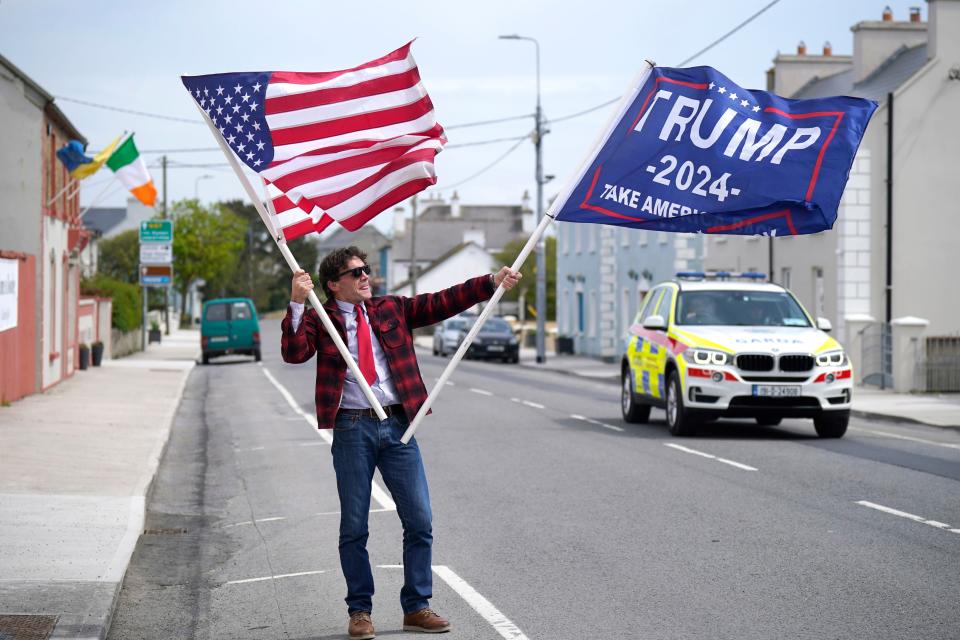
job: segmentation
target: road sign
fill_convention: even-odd
[[[140,248],[140,262],[144,264],[167,264],[172,263],[173,257],[172,244],[150,243],[139,244]]]
[[[171,286],[173,283],[173,270],[172,265],[152,265],[140,264],[140,282],[141,286]]]
[[[173,242],[173,224],[171,220],[150,220],[140,222],[139,239],[140,243],[164,243],[169,244]]]

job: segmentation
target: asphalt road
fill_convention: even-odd
[[[430,482],[434,517],[434,606],[455,624],[451,637],[557,639],[612,637],[664,639],[881,638],[959,638],[960,626],[960,431],[854,419],[845,439],[817,440],[810,421],[788,420],[776,428],[761,428],[748,421],[723,421],[707,426],[698,437],[679,439],[669,435],[657,410],[648,426],[622,423],[617,386],[503,364],[464,362],[418,432]],[[280,361],[278,327],[264,325],[264,366],[243,358],[227,358],[193,371],[149,507],[147,531],[139,542],[109,637],[114,638],[344,638],[347,619],[337,553],[338,504],[328,442],[303,418],[313,413],[314,363],[295,366]],[[369,548],[377,586],[373,616],[380,636],[404,638],[398,596],[402,581],[400,524],[385,493],[372,507]],[[429,388],[448,360],[420,353],[421,368]]]

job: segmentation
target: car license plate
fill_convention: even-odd
[[[801,394],[801,387],[796,385],[753,385],[753,396],[778,397],[799,397]]]
[[[501,352],[505,350],[504,346],[500,345],[489,345],[487,348],[488,351],[493,352]]]
[[[209,341],[212,342],[224,342],[228,341],[228,337],[226,336],[212,336],[214,337],[210,337]]]

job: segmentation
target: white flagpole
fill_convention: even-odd
[[[653,69],[655,64],[648,60],[644,69],[635,77],[628,90],[621,99],[611,118],[584,159],[578,171],[567,183],[560,197],[557,197],[526,243],[511,268],[518,271],[555,216],[555,211],[561,209],[588,169],[599,150],[605,143]],[[490,313],[505,291],[501,285],[495,292],[454,355],[400,440],[405,444],[409,443],[417,428],[455,368],[459,363]]]
[[[105,198],[109,189],[114,186],[115,178],[108,181],[102,191],[80,212],[78,217],[82,219],[86,212]]]
[[[81,182],[71,177],[60,191],[50,198],[46,204],[48,208],[62,195],[67,191],[75,187],[79,188]],[[68,198],[72,196],[75,191],[68,196]]]
[[[205,123],[207,124],[266,227],[270,232],[282,255],[293,272],[299,271],[300,267],[287,246],[282,234],[276,233],[270,217],[264,207],[263,203],[244,173],[238,161],[218,130],[200,106],[193,99]],[[387,416],[349,351],[327,315],[315,293],[311,291],[308,299],[319,315],[324,326],[358,383],[363,393],[381,420],[386,420]],[[272,209],[272,202],[268,195],[267,200],[268,204]]]

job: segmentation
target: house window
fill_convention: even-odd
[[[658,243],[661,245],[666,245],[668,241],[668,234],[665,232],[660,231],[662,232],[657,232],[658,234]]]
[[[588,311],[589,315],[589,322],[588,331],[590,337],[595,337],[597,334],[597,308],[596,291],[590,291],[589,302],[589,307]]]
[[[817,318],[825,316],[824,303],[824,276],[822,267],[813,267],[813,302],[814,314]]]
[[[582,291],[576,292],[577,302],[577,323],[578,333],[582,335],[584,333],[585,323],[585,312],[584,295]]]
[[[629,288],[624,288],[622,291],[621,310],[622,308],[621,329],[621,334],[626,333],[630,325],[630,320],[632,316],[630,306],[630,292]]]
[[[782,267],[781,270],[780,284],[785,288],[789,289],[791,286],[791,269],[788,267]]]
[[[589,251],[592,253],[595,253],[597,249],[597,233],[598,225],[590,224],[588,230]]]
[[[638,230],[638,245],[642,247],[647,246],[648,241],[647,237],[648,233],[646,230]]]
[[[575,251],[578,255],[582,250],[582,240],[583,224],[574,223],[572,226],[573,227],[574,239]]]
[[[624,248],[629,248],[630,244],[630,229],[625,227],[620,227],[619,230],[621,237],[621,246]]]

